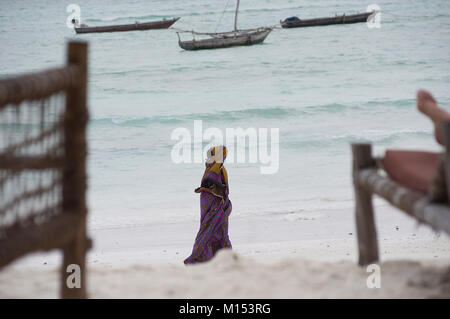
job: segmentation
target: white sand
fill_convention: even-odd
[[[234,246],[233,251],[224,250],[208,263],[186,267],[181,263],[190,253],[199,223],[162,224],[91,231],[95,247],[88,255],[88,288],[90,297],[97,298],[420,298],[439,297],[450,298],[450,239],[446,234],[436,235],[426,226],[417,227],[414,220],[388,207],[378,207],[376,215],[381,259],[381,288],[368,288],[366,282],[370,273],[356,265],[357,256],[353,214],[347,210],[332,210],[325,212],[309,212],[241,218],[235,217],[230,219],[230,237]],[[58,296],[59,263],[60,259],[59,253],[31,255],[5,268],[0,274],[0,298],[54,298]]]

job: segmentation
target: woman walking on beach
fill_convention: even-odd
[[[184,260],[184,264],[190,264],[207,261],[211,259],[219,249],[226,248],[232,248],[228,235],[228,218],[232,209],[232,205],[228,197],[229,192],[227,172],[223,164],[227,154],[227,150],[225,146],[215,146],[208,150],[207,157],[205,164],[206,168],[201,183],[201,187],[195,189],[195,193],[200,193],[201,211],[200,228],[196,238],[191,256]]]

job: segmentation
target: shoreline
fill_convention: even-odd
[[[447,282],[443,279],[450,268],[450,237],[444,234],[437,235],[427,226],[417,227],[414,220],[388,206],[378,206],[375,210],[384,287],[375,292],[365,286],[364,281],[368,274],[365,267],[357,267],[357,249],[354,229],[353,212],[346,209],[324,211],[320,214],[308,212],[270,216],[230,218],[230,236],[233,246],[233,251],[223,250],[209,262],[187,267],[182,262],[190,254],[198,227],[198,221],[96,230],[90,233],[94,241],[94,246],[87,256],[89,294],[94,298],[316,298],[420,298],[449,296]],[[60,257],[58,251],[47,254],[39,253],[26,257],[7,267],[0,274],[0,298],[57,298]],[[235,288],[221,291],[211,288],[216,283],[224,286],[228,281]],[[296,286],[287,279],[293,276],[298,277]]]
[[[271,255],[282,257],[294,255],[313,260],[337,261],[342,260],[357,260],[357,239],[354,221],[353,211],[348,209],[331,209],[318,212],[314,211],[256,216],[230,216],[229,236],[233,246],[233,250],[242,255],[256,257],[267,255],[270,262]],[[183,259],[190,255],[199,226],[199,220],[193,220],[176,223],[160,223],[138,226],[89,230],[89,235],[93,240],[93,248],[88,252],[87,263],[123,264],[138,260],[147,263],[160,263],[183,264]],[[450,258],[450,235],[435,233],[429,226],[417,224],[415,220],[394,208],[377,204],[375,208],[375,216],[381,260],[400,258],[420,259],[425,258],[433,259]],[[18,260],[14,267],[39,266],[45,262],[49,265],[60,263],[54,251],[49,253],[37,253]]]

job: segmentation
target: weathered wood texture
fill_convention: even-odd
[[[59,214],[48,221],[41,224],[30,223],[30,225],[26,227],[18,228],[16,232],[4,239],[0,241],[0,267],[7,265],[11,261],[15,260],[29,253],[41,250],[46,251],[54,249],[59,249],[74,237],[75,231],[79,220],[76,216]]]
[[[348,24],[364,22],[368,20],[370,16],[376,14],[376,12],[367,12],[363,13],[348,15],[342,15],[333,17],[329,17],[308,19],[304,19],[296,21],[281,21],[280,23],[283,28],[311,27],[316,26],[323,26],[337,24]]]
[[[378,246],[372,199],[372,193],[367,189],[360,187],[359,178],[359,174],[360,170],[370,167],[374,167],[375,163],[372,158],[371,145],[367,144],[352,145],[353,159],[353,177],[355,196],[355,214],[359,254],[359,265],[367,265],[378,261]]]
[[[372,202],[372,195],[375,194],[386,200],[394,206],[423,223],[427,224],[437,231],[443,231],[450,235],[450,208],[448,203],[440,203],[432,202],[427,194],[423,194],[399,185],[388,177],[380,174],[378,169],[377,160],[372,157],[370,144],[352,144],[353,158],[353,180],[355,195],[355,204],[356,210],[355,214],[358,237],[359,261],[359,265],[366,265],[378,261],[378,252],[376,230],[374,220],[374,212]],[[446,185],[449,185],[450,177],[450,122],[443,124],[442,130],[444,134],[446,143],[445,169]]]
[[[10,104],[16,104],[28,100],[35,100],[47,97],[58,92],[78,84],[78,68],[75,66],[66,66],[68,67],[50,69],[46,71],[24,75],[12,78],[4,79],[0,80],[0,109]]]
[[[140,23],[136,23],[120,25],[101,26],[85,27],[75,27],[76,33],[94,33],[115,32],[138,31],[154,29],[166,29],[173,25],[177,21],[180,19],[179,17],[165,20],[155,21]]]
[[[86,273],[85,268],[86,260],[86,217],[87,213],[85,193],[87,188],[86,165],[87,148],[86,141],[86,128],[88,119],[87,102],[87,72],[88,68],[87,63],[87,47],[86,43],[80,42],[70,42],[68,48],[68,64],[77,66],[79,70],[79,82],[77,86],[69,89],[66,94],[65,133],[65,146],[64,144],[65,155],[68,160],[65,166],[63,174],[63,198],[62,209],[69,214],[76,214],[80,221],[73,238],[63,249],[63,259],[61,285],[61,293],[63,298],[86,298]],[[68,288],[66,284],[67,266],[73,264],[80,266],[81,274],[81,288]]]
[[[0,145],[0,268],[31,252],[42,250],[61,249],[64,255],[61,273],[61,296],[65,298],[86,298],[86,279],[85,260],[86,252],[91,245],[86,233],[86,156],[87,152],[86,137],[86,128],[88,119],[87,102],[87,44],[83,42],[69,42],[67,66],[61,68],[0,80],[0,115],[4,121],[0,134],[6,137],[1,139],[8,142]],[[68,288],[66,284],[67,273],[65,268],[71,264],[77,264],[81,271],[81,288]],[[25,118],[19,115],[26,114]]]
[[[179,46],[186,50],[195,50],[212,49],[225,48],[235,46],[241,46],[252,45],[262,43],[272,30],[272,28],[261,28],[251,32],[245,32],[233,34],[234,33],[228,34],[224,33],[215,35],[211,38],[197,40],[185,41],[179,41]]]
[[[63,158],[48,156],[44,158],[43,157],[23,156],[6,156],[0,155],[0,169],[21,170],[27,169],[28,170],[38,170],[54,168],[62,168],[64,165],[64,160]]]
[[[368,192],[378,195],[402,211],[415,218],[420,222],[428,224],[436,230],[440,231],[444,231],[450,234],[450,209],[447,205],[430,202],[429,198],[425,195],[406,188],[398,184],[386,177],[382,176],[374,169],[364,169],[358,173],[357,182],[361,188]]]

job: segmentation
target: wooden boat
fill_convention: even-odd
[[[90,27],[86,25],[78,25],[74,20],[71,22],[75,24],[75,29],[76,33],[90,33],[113,32],[135,31],[139,30],[160,29],[166,29],[173,25],[177,21],[181,18],[178,17],[176,18],[159,20],[159,21],[146,22],[142,23],[136,22],[132,24],[115,25],[105,26],[98,26]]]
[[[195,39],[188,41],[181,41],[179,34],[181,32],[177,32],[179,41],[179,46],[186,50],[193,50],[210,49],[225,48],[235,46],[240,46],[257,44],[262,43],[272,30],[272,27],[263,27],[252,29],[238,30],[237,25],[237,20],[240,0],[237,0],[235,15],[234,30],[229,32],[213,33],[202,33],[191,31],[181,31],[191,33],[194,35],[200,35],[209,36],[209,38],[197,40]]]
[[[242,30],[223,33],[202,33],[204,35],[208,35],[212,37],[210,38],[198,40],[184,41],[179,40],[179,46],[186,50],[194,50],[207,49],[224,48],[234,46],[252,45],[255,44],[262,43],[268,35],[272,30],[272,28],[264,27],[256,29]],[[201,34],[201,33],[194,33],[197,34]]]
[[[300,20],[302,19],[295,19],[290,18],[280,22],[281,26],[284,28],[310,27],[313,26],[321,26],[337,24],[349,24],[353,23],[366,22],[370,16],[377,13],[376,11],[371,11],[373,12],[368,12],[349,15],[342,15],[333,17],[319,18]]]

